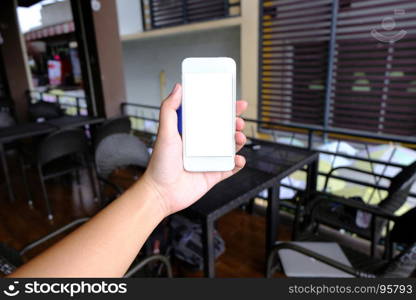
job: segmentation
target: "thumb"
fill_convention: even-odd
[[[162,134],[166,133],[167,135],[178,133],[177,124],[177,115],[176,111],[179,107],[181,103],[182,97],[182,89],[181,85],[177,83],[174,87],[169,96],[163,101],[160,112],[160,126],[159,124],[160,133]]]

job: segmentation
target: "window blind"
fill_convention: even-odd
[[[340,0],[335,2],[331,0],[306,1],[296,0],[265,1],[261,3],[259,118],[264,121],[325,125],[335,127],[401,135],[416,135],[416,0]],[[331,75],[328,68],[329,62],[333,62]],[[329,53],[331,42],[335,51]],[[331,40],[331,32],[335,33],[335,38]],[[338,5],[334,11],[334,2]]]
[[[340,8],[337,25],[336,53],[335,55],[336,69],[332,86],[332,90],[330,123],[336,127],[358,129],[381,133],[389,133],[403,135],[416,135],[416,91],[412,91],[412,86],[416,87],[416,1],[412,0],[364,1],[349,1],[340,2],[346,5]]]
[[[150,25],[145,27],[147,29],[153,29],[179,25],[189,23],[221,18],[227,17],[239,14],[239,10],[240,0],[142,0],[142,6],[148,13],[143,15],[149,19],[151,19],[144,22]]]
[[[328,46],[328,39],[330,34],[331,18],[331,0],[318,0],[314,1],[302,0],[281,0],[277,1],[263,1],[263,11],[261,31],[260,84],[261,93],[260,102],[260,119],[267,121],[277,121],[312,124],[322,124],[323,120],[325,88],[325,81],[327,74]]]

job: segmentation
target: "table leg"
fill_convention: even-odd
[[[316,160],[314,161],[308,165],[307,174],[307,178],[306,195],[306,199],[309,199],[312,193],[316,191],[317,189],[318,168],[318,160]]]
[[[202,224],[202,230],[203,253],[204,261],[204,273],[205,277],[211,278],[215,278],[215,265],[214,242],[214,225],[212,221],[205,219]]]
[[[33,201],[29,184],[27,179],[26,168],[24,160],[21,153],[18,154],[19,158],[19,163],[21,168],[23,184],[24,184],[24,189],[25,189],[29,207],[32,208],[33,208]]]
[[[10,202],[14,202],[15,201],[15,197],[11,183],[11,181],[9,175],[8,167],[6,157],[5,149],[3,144],[0,144],[0,150],[1,162],[3,167],[3,171],[5,178],[8,191],[8,194]]]
[[[269,188],[268,193],[267,217],[266,234],[266,260],[269,254],[269,253],[278,237],[277,227],[279,223],[279,200],[280,184],[276,184],[271,188]]]

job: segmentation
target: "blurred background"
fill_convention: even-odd
[[[248,173],[227,184],[232,194],[216,190],[215,205],[197,206],[161,226],[150,240],[142,255],[149,256],[162,253],[173,260],[174,276],[215,276],[215,267],[219,277],[262,277],[269,258],[269,267],[280,265],[280,276],[309,275],[298,271],[288,274],[289,267],[272,250],[275,241],[309,240],[308,232],[326,243],[345,245],[367,256],[362,261],[374,266],[372,259],[377,258],[387,265],[407,251],[413,240],[398,240],[397,233],[389,236],[400,216],[409,216],[416,205],[416,188],[414,184],[416,152],[416,3],[412,0],[93,0],[7,0],[0,3],[0,138],[4,179],[0,188],[0,240],[17,249],[80,218],[92,216],[139,177],[145,169],[157,133],[159,106],[175,83],[181,81],[181,61],[187,57],[232,57],[237,63],[237,96],[249,102],[245,132],[250,140],[245,155],[249,158],[249,168],[263,173]],[[84,138],[87,156],[77,171],[73,170],[79,159],[67,166],[69,178],[50,180],[43,166],[72,153],[46,158],[40,154],[42,149],[47,153]],[[346,274],[353,275],[363,266],[354,263],[353,255],[342,247],[351,263],[338,257],[328,257],[353,268]],[[326,246],[305,244],[307,249],[327,254]],[[52,173],[60,175],[65,168],[60,161]],[[153,275],[160,266],[153,265],[143,273]],[[55,133],[65,132],[60,139],[46,140]],[[115,142],[127,150],[127,154],[114,149]],[[48,179],[48,185],[32,185],[40,179]],[[76,129],[83,131],[81,136],[65,133]],[[365,272],[381,276],[381,269],[369,270]],[[187,237],[194,242],[193,246],[183,246]],[[116,134],[135,136],[125,140]],[[393,239],[399,246],[389,246]]]

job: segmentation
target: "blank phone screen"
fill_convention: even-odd
[[[183,76],[184,92],[183,96],[185,101],[184,109],[182,118],[185,118],[185,156],[204,157],[202,156],[220,157],[233,155],[233,77],[231,73],[185,73]]]

